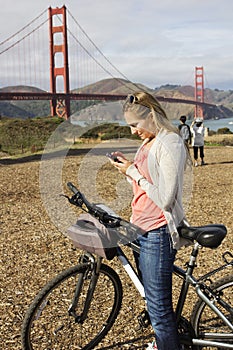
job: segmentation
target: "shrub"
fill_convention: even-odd
[[[225,127],[223,128],[218,129],[217,133],[220,134],[232,134],[232,133],[229,128]]]
[[[86,132],[82,134],[82,138],[88,138],[106,140],[118,138],[135,138],[135,136],[131,134],[130,129],[128,126],[121,126],[118,124],[113,123],[109,124],[101,124],[92,128]]]

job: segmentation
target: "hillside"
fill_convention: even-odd
[[[54,131],[62,124],[63,120],[61,118],[57,118],[37,118],[23,119],[5,118],[1,118],[0,123],[0,151],[11,155],[19,153],[21,151],[22,154],[27,151],[35,152],[43,149],[47,141]],[[64,133],[62,128],[59,128],[59,136],[62,140]],[[55,138],[54,140],[55,144],[57,141]]]
[[[146,90],[156,96],[170,97],[184,99],[194,99],[195,92],[192,86],[165,85],[154,89],[150,89],[143,85],[139,84],[135,85],[122,79],[107,79],[87,86],[81,89],[74,90],[75,92],[88,93],[101,93],[124,94],[132,93],[140,89]],[[206,102],[218,104],[218,108],[206,108],[204,112],[206,119],[233,117],[233,91],[228,91],[205,89]],[[122,102],[113,102],[111,103],[105,103],[97,104],[84,110],[74,113],[74,120],[113,120],[119,120],[123,119],[122,110]],[[185,114],[189,119],[193,119],[194,111],[194,105],[171,103],[162,103],[162,104],[170,120],[178,119],[180,115]]]
[[[194,87],[190,86],[185,86],[171,85],[167,84],[154,89],[151,89],[139,83],[135,84],[123,79],[112,78],[102,80],[79,89],[72,90],[74,92],[104,94],[125,94],[132,93],[140,89],[145,90],[157,96],[171,97],[185,99],[194,99]],[[98,113],[94,117],[95,120],[118,120],[123,118],[119,111],[120,103],[103,103],[91,101],[71,101],[71,112],[75,115],[75,119],[88,121],[93,119],[93,113]],[[0,116],[24,118],[31,118],[39,116],[50,116],[50,106],[49,101],[16,101],[8,102],[0,101]],[[204,112],[206,119],[233,117],[233,90],[226,91],[215,89],[216,90],[205,89],[205,101],[211,103],[216,104],[218,108],[206,108]],[[194,106],[190,105],[173,103],[162,103],[170,119],[178,119],[181,114],[186,114],[190,120],[193,118]],[[40,92],[43,91],[34,87],[24,86],[12,86],[0,89],[0,92],[17,91],[31,92],[36,91]],[[83,109],[94,105],[94,106],[83,113]],[[81,109],[82,112],[80,117]]]
[[[123,126],[116,123],[94,123],[90,126],[86,126],[75,125],[58,117],[44,117],[42,118],[31,118],[27,119],[13,118],[0,118],[0,156],[6,157],[8,155],[12,156],[39,152],[43,151],[49,139],[52,148],[59,147],[67,147],[71,144],[77,144],[105,140],[125,138],[130,139],[138,138],[134,135],[132,135],[128,126]]]
[[[4,101],[0,101],[0,116],[7,117],[27,119],[28,118],[32,118],[40,116],[49,116],[50,112],[50,101],[10,101],[12,102]],[[35,87],[29,86],[24,86],[18,85],[20,86],[10,86],[0,89],[0,95],[2,91],[3,92],[44,92],[44,91]]]

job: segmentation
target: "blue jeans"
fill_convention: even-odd
[[[173,265],[176,253],[176,250],[172,248],[172,244],[170,235],[167,231],[167,227],[166,225],[158,229],[148,232],[144,235],[139,237],[138,242],[140,246],[139,267],[145,291],[148,311],[155,334],[157,346],[159,350],[179,350],[180,348],[177,331],[177,327],[173,310],[172,301],[172,277]]]

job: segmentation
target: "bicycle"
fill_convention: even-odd
[[[111,267],[103,263],[103,257],[86,251],[81,256],[79,264],[62,272],[44,286],[30,306],[24,318],[22,329],[22,346],[24,350],[80,349],[85,350],[93,349],[104,339],[116,320],[122,305],[122,284],[118,273]],[[217,349],[233,349],[233,274],[231,273],[213,283],[211,279],[218,271],[222,274],[233,267],[233,255],[227,250],[223,255],[224,264],[197,279],[193,275],[200,247],[216,248],[220,246],[227,233],[226,226],[218,224],[205,225],[207,226],[191,227],[184,226],[179,228],[179,234],[183,237],[190,240],[192,244],[190,258],[185,270],[174,264],[174,273],[182,279],[182,283],[175,311],[181,343],[184,350]],[[128,246],[133,251],[139,253],[139,248],[135,242],[135,238],[139,233],[137,227],[125,220],[111,213],[103,206],[90,203],[85,197],[72,183],[67,183],[68,187],[74,194],[70,197],[66,196],[71,204],[81,208],[95,218],[108,229],[114,229],[114,234],[117,234],[117,246],[110,249],[112,255],[109,260],[115,257],[123,266],[141,297],[145,299],[143,286],[137,272],[123,251],[121,246]],[[186,319],[182,314],[188,291],[190,286],[192,286],[198,298],[193,308],[190,319]],[[146,307],[138,317],[140,327],[148,327],[150,322]]]

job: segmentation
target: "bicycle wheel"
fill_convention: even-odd
[[[69,307],[73,299],[78,278],[81,274],[86,272],[90,266],[87,264],[81,264],[64,271],[46,285],[40,292],[34,300],[29,308],[24,320],[22,328],[22,346],[24,350],[28,350],[83,349],[87,350],[92,349],[102,340],[114,323],[121,307],[122,295],[122,286],[119,278],[112,268],[103,264],[101,266],[97,283],[91,302],[87,317],[82,324],[76,321],[74,316],[69,315]],[[83,309],[84,303],[90,283],[90,274],[87,274],[82,283],[82,290],[79,297],[79,301],[75,311],[77,315],[81,314]]]
[[[197,337],[197,338],[205,340],[210,340],[222,342],[229,344],[233,344],[233,333],[227,325],[220,319],[218,315],[213,312],[200,298],[195,305],[191,317],[191,322]],[[225,303],[225,307],[221,306],[216,300],[212,300],[230,322],[233,323],[233,275],[224,278],[214,283],[210,286],[212,290],[215,290],[219,292],[220,299]],[[200,349],[221,349],[221,347],[216,347],[200,346]]]

